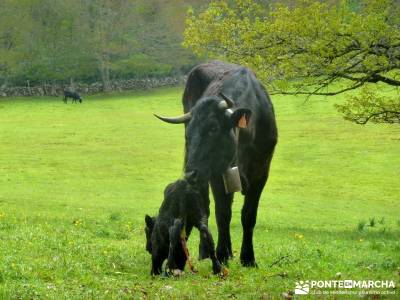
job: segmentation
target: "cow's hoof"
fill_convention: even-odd
[[[241,264],[245,267],[249,267],[258,268],[258,266],[255,260],[241,260]]]
[[[210,258],[210,256],[209,252],[203,251],[200,250],[199,255],[199,260],[203,260],[209,258]]]
[[[214,274],[223,279],[227,278],[229,274],[229,272],[228,268],[227,268],[223,266],[222,266],[218,272],[215,272],[216,270],[215,271],[214,269]]]
[[[216,263],[218,264],[213,265],[213,273],[216,274],[222,273],[223,268],[221,264],[220,263]]]
[[[173,271],[169,270],[165,270],[162,275],[161,277],[164,278],[168,278],[172,276],[173,274],[174,276]]]
[[[231,257],[232,259],[232,252],[227,248],[223,249],[225,250],[221,250],[217,249],[217,258],[221,264],[228,265],[228,262]]]
[[[177,269],[176,269],[172,271],[173,276],[175,277],[179,277],[184,275],[184,271]]]
[[[218,255],[217,253],[217,257],[220,262],[224,265],[228,265],[230,257],[229,255],[223,254]]]

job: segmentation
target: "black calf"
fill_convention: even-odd
[[[82,103],[82,99],[80,95],[76,92],[64,91],[64,97],[63,99],[64,103],[67,103],[67,99],[70,98],[73,100],[71,101],[76,103],[78,100],[81,104]]]
[[[200,232],[200,236],[202,243],[206,246],[212,262],[213,270],[214,274],[220,273],[222,269],[221,265],[216,256],[214,242],[211,234],[208,229],[207,223],[208,219],[208,204],[195,187],[186,180],[179,180],[168,185],[164,192],[164,200],[160,208],[158,216],[152,218],[146,214],[145,220],[146,224],[146,234],[147,242],[146,249],[152,256],[152,264],[151,275],[157,275],[161,274],[163,261],[167,258],[166,273],[176,269],[183,270],[187,261],[186,242],[193,227],[196,227]]]

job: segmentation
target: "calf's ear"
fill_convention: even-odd
[[[148,215],[146,215],[145,218],[145,222],[147,227],[149,228],[153,228],[154,222],[153,223],[153,218],[152,218]]]
[[[246,128],[250,120],[250,119],[252,112],[250,109],[244,108],[239,108],[235,110],[230,117],[232,127],[235,127]]]

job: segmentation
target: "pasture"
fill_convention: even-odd
[[[333,107],[333,103],[343,99],[315,97],[304,103],[304,98],[272,96],[278,121],[279,139],[268,183],[261,198],[254,240],[258,269],[240,267],[239,259],[241,236],[240,212],[243,198],[239,193],[235,196],[231,229],[234,257],[229,266],[229,276],[223,280],[211,274],[211,260],[198,262],[198,233],[194,230],[189,242],[192,259],[199,272],[195,275],[186,273],[182,278],[150,278],[150,255],[145,251],[144,214],[155,215],[162,200],[163,189],[169,183],[181,176],[183,156],[183,126],[166,124],[153,117],[153,113],[176,115],[181,112],[181,87],[144,92],[84,97],[83,104],[63,104],[61,98],[9,98],[0,100],[0,298],[33,299],[113,299],[165,298],[210,299],[231,298],[246,299],[279,297],[283,293],[294,290],[295,281],[311,279],[320,280],[346,279],[363,280],[394,280],[400,284],[400,126],[374,125],[359,126],[343,120]],[[211,201],[210,228],[217,240],[213,205]]]

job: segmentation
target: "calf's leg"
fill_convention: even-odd
[[[208,228],[205,224],[201,224],[199,227],[200,235],[201,240],[202,240],[204,245],[206,246],[212,262],[213,273],[216,274],[220,273],[222,269],[222,267],[218,259],[217,258],[215,251],[215,247],[213,239],[211,234]]]
[[[181,219],[175,219],[173,224],[169,229],[169,247],[168,258],[166,267],[166,271],[171,271],[177,268],[178,268],[177,263],[176,261],[178,256],[182,254],[180,239],[181,239],[181,234],[183,227],[183,223]],[[183,266],[179,266],[182,270],[184,266],[184,265]]]
[[[162,265],[167,256],[166,255],[165,251],[162,250],[157,247],[154,247],[152,253],[152,262],[151,275],[160,275],[162,271]]]

